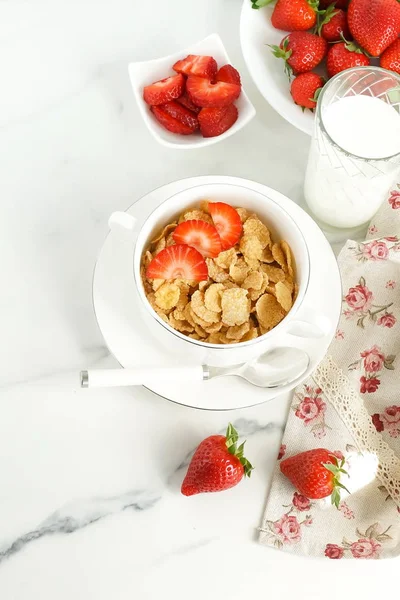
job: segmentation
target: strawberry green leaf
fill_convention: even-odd
[[[276,0],[251,0],[253,9],[258,9],[260,8],[268,5],[275,1]]]
[[[244,475],[250,478],[253,467],[249,461],[244,456],[244,449],[245,441],[237,448],[237,444],[239,437],[238,433],[231,423],[229,423],[227,428],[226,437],[226,441],[225,443],[229,453],[233,455],[238,458],[244,469]]]
[[[328,23],[329,23],[333,16],[338,12],[334,4],[330,4],[326,10],[322,10],[317,12],[317,28],[316,32],[320,35],[321,35],[321,31],[323,26]]]
[[[332,493],[331,496],[331,501],[332,505],[336,506],[336,508],[339,508],[340,500],[340,491],[336,488],[335,488]]]

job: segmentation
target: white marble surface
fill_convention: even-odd
[[[0,4],[0,191],[1,343],[0,404],[0,597],[5,600],[71,600],[114,600],[170,598],[213,599],[223,594],[234,600],[256,597],[330,599],[339,596],[371,598],[389,594],[393,584],[392,562],[371,563],[300,559],[259,546],[254,540],[287,412],[287,399],[277,399],[261,407],[230,414],[196,412],[166,402],[143,390],[78,390],[78,369],[96,365],[114,366],[98,330],[92,310],[91,279],[94,260],[107,231],[107,216],[114,210],[123,209],[152,188],[175,179],[200,174],[233,174],[261,181],[299,201],[309,139],[286,123],[267,106],[252,84],[244,66],[238,40],[239,0],[203,0],[202,4],[185,1],[91,0],[3,0]],[[257,118],[237,136],[207,149],[182,153],[163,148],[150,137],[133,102],[127,74],[128,61],[154,57],[177,50],[218,30],[258,111]],[[223,494],[185,498],[178,493],[187,456],[204,436],[223,429],[231,419],[248,438],[247,452],[257,467],[251,480]]]

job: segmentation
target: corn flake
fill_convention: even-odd
[[[244,257],[247,262],[247,259],[254,260],[260,260],[262,255],[263,248],[260,240],[254,235],[244,235],[240,241],[240,250]]]
[[[177,223],[174,222],[165,226],[158,236],[152,240],[151,244],[153,245],[158,243],[162,238],[166,238],[170,232],[171,232],[176,228],[177,224]]]
[[[285,275],[284,271],[280,268],[267,264],[262,264],[261,267],[262,271],[267,275],[270,281],[275,283],[279,281],[283,281],[285,279]]]
[[[163,279],[155,279],[151,280],[152,287],[154,291],[157,291],[165,282],[165,280]]]
[[[229,269],[231,265],[236,263],[237,259],[237,254],[235,250],[235,248],[229,248],[231,249],[222,252],[214,259],[216,264],[220,267],[224,269]]]
[[[263,282],[263,273],[258,271],[251,271],[244,281],[242,285],[242,288],[247,289],[260,290],[262,286]]]
[[[233,326],[229,327],[227,331],[226,336],[229,340],[230,339],[237,341],[241,340],[244,335],[248,333],[250,329],[250,325],[249,320],[241,325]]]
[[[229,274],[216,264],[212,258],[207,258],[205,259],[208,269],[209,277],[215,282],[221,283],[229,279]]]
[[[291,278],[292,277],[294,276],[294,269],[293,264],[292,253],[288,243],[284,240],[282,240],[280,245],[285,256],[288,272]]]
[[[260,242],[263,249],[271,244],[271,238],[270,233],[268,229],[260,220],[256,215],[251,215],[245,222],[243,225],[243,229],[245,236],[253,236],[257,237]]]
[[[288,267],[287,266],[285,255],[279,243],[274,243],[272,247],[272,254],[275,261],[281,266],[284,271],[287,271]]]
[[[292,306],[292,296],[290,291],[284,282],[277,282],[275,286],[276,294],[276,298],[283,309],[288,313]]]
[[[219,313],[222,311],[221,302],[221,292],[225,289],[224,284],[218,283],[213,283],[206,291],[204,297],[204,303],[207,309]]]
[[[242,222],[243,223],[249,218],[250,214],[245,208],[241,207],[237,207],[236,210],[237,211]]]
[[[275,297],[270,294],[265,294],[259,298],[256,304],[256,312],[259,323],[265,333],[274,327],[285,317],[285,313]]]
[[[206,222],[210,224],[214,224],[213,223],[211,216],[205,212],[201,210],[197,209],[193,209],[193,210],[187,212],[182,215],[179,220],[179,223],[190,220],[201,220]]]
[[[259,332],[257,328],[255,327],[251,327],[248,332],[248,333],[245,334],[241,340],[242,342],[249,341],[258,337],[259,336]]]
[[[268,246],[263,249],[263,250],[261,258],[261,262],[269,263],[273,263],[275,260],[272,253],[270,246]]]
[[[230,267],[229,271],[229,275],[235,283],[241,285],[244,281],[249,273],[250,268],[243,259],[239,259],[235,264]]]
[[[155,293],[155,301],[159,308],[163,310],[168,310],[176,306],[178,302],[180,295],[180,289],[176,284],[168,282],[163,284],[159,287]]]
[[[221,305],[222,307],[222,320],[224,324],[229,326],[240,325],[249,320],[250,310],[250,299],[247,297],[248,291],[241,288],[232,288],[224,291],[222,295]]]
[[[164,249],[165,249],[166,245],[166,240],[163,236],[157,243],[153,251],[153,255],[155,256]]]
[[[204,321],[208,323],[214,323],[219,322],[220,318],[217,312],[207,309],[204,302],[204,293],[198,290],[192,295],[191,302],[191,307],[193,312]]]

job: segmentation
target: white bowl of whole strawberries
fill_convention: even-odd
[[[266,99],[284,118],[303,131],[311,135],[314,119],[313,112],[319,92],[327,80],[345,69],[372,64],[400,73],[400,2],[396,0],[275,0],[244,0],[241,21],[241,38],[243,53],[250,72],[257,86]]]
[[[239,72],[231,65],[221,40],[216,33],[196,44],[170,56],[143,62],[130,63],[129,68],[130,78],[139,109],[148,128],[155,138],[163,145],[180,149],[196,148],[209,145],[230,136],[239,130],[255,116],[255,109],[243,90]]]

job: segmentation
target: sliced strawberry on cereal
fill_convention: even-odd
[[[151,110],[157,120],[164,128],[173,133],[184,135],[189,135],[193,133],[195,129],[181,122],[169,114],[160,106],[152,106]]]
[[[208,269],[205,261],[203,257],[196,249],[184,244],[180,245],[172,245],[159,252],[152,260],[148,266],[146,272],[147,279],[162,279],[166,280],[181,279],[200,281],[208,279]]]
[[[214,258],[218,256],[222,249],[221,241],[216,228],[212,225],[202,220],[187,220],[178,225],[173,233],[173,238],[176,244],[186,244],[197,249],[204,257]]]
[[[184,125],[188,126],[194,131],[199,128],[198,120],[196,115],[188,109],[176,101],[172,101],[167,103],[160,106],[159,108]]]
[[[241,92],[241,86],[236,84],[221,82],[211,83],[208,79],[194,76],[189,76],[186,83],[186,89],[189,96],[194,103],[195,104],[202,107],[221,107],[230,105],[238,98]]]
[[[213,137],[218,136],[225,132],[235,123],[238,117],[238,110],[233,104],[226,107],[218,108],[203,108],[198,115],[198,119],[201,133],[202,133],[203,137]]]
[[[214,58],[210,56],[192,55],[188,55],[185,59],[179,60],[173,65],[173,69],[177,72],[188,76],[191,75],[213,79],[218,69],[217,63]]]
[[[235,245],[239,240],[242,233],[242,223],[238,212],[228,204],[220,202],[213,203],[209,202],[208,205],[208,210],[212,218],[221,240],[222,250],[227,250]]]
[[[143,94],[143,98],[146,103],[152,106],[157,105],[164,104],[181,96],[183,93],[185,85],[185,78],[181,73],[161,80],[144,87]]]
[[[179,103],[191,111],[197,114],[201,111],[201,107],[195,105],[191,100],[188,95],[186,91],[185,91],[183,95],[176,100]]]
[[[239,72],[230,64],[226,64],[221,67],[218,71],[216,75],[216,81],[222,81],[220,82],[230,83],[238,85],[241,85],[241,80]]]

